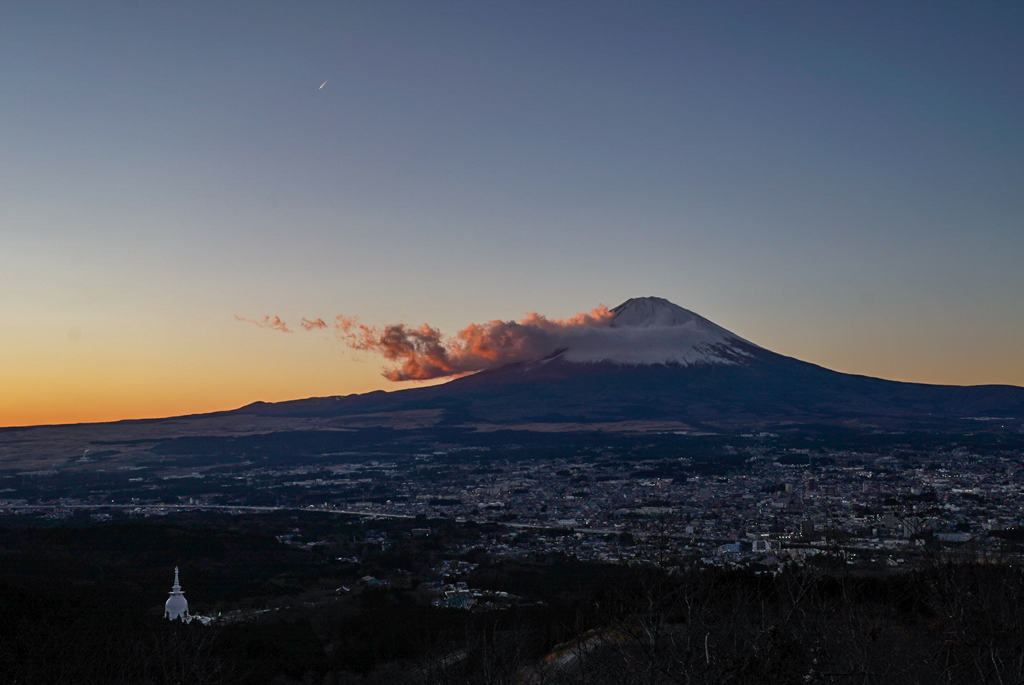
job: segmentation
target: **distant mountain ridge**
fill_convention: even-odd
[[[734,427],[803,423],[862,424],[893,428],[912,424],[930,425],[1001,417],[1024,418],[1024,388],[1013,386],[944,386],[897,382],[836,372],[761,348],[704,318],[659,297],[633,298],[614,308],[609,326],[591,329],[545,357],[486,370],[438,386],[270,404],[256,403],[236,411],[261,415],[294,416],[331,416],[430,409],[443,411],[445,423],[510,425],[532,422],[575,422],[586,423],[645,420]]]

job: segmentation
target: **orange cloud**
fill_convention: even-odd
[[[240,321],[251,323],[262,328],[268,328],[282,332],[288,333],[292,332],[287,326],[285,322],[281,320],[279,316],[266,316],[261,320],[249,319],[235,315],[235,318]]]
[[[608,326],[613,315],[603,304],[591,312],[578,314],[568,319],[550,319],[532,311],[519,322],[495,320],[481,324],[471,324],[447,340],[439,330],[425,324],[415,328],[401,323],[379,327],[360,324],[357,318],[340,315],[335,318],[335,328],[337,336],[354,349],[379,353],[390,362],[397,362],[398,366],[385,369],[381,374],[391,381],[421,380],[460,375],[495,367],[509,363],[542,357],[558,349],[566,334],[576,329]]]

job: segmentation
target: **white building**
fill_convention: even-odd
[[[175,576],[174,583],[168,599],[165,604],[165,609],[164,616],[170,620],[179,619],[186,622],[189,622],[188,605],[180,586],[178,575],[178,567],[175,567]]]

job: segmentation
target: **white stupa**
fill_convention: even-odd
[[[165,604],[165,609],[164,616],[170,620],[179,619],[188,623],[189,618],[188,609],[188,604],[180,587],[178,575],[178,567],[175,567],[175,576],[174,583],[168,599]]]

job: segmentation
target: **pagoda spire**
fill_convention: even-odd
[[[175,566],[175,573],[174,584],[165,605],[165,616],[170,619],[174,620],[179,618],[187,622],[189,620],[188,613],[188,604],[181,589],[179,581],[179,569]]]

